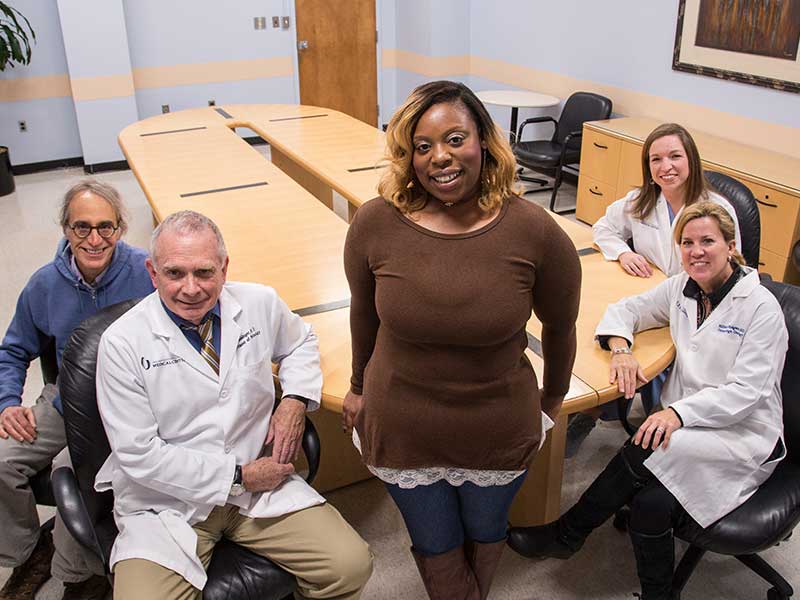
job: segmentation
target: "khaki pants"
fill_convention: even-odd
[[[54,469],[60,466],[71,466],[66,446],[66,438],[63,419],[52,404],[57,392],[56,386],[48,383],[32,408],[36,419],[37,438],[33,443],[18,442],[12,438],[0,439],[0,533],[0,566],[13,568],[23,564],[31,554],[38,540],[40,523],[33,493],[28,484],[28,479],[52,463]],[[55,553],[52,564],[52,574],[62,582],[78,582],[88,579],[93,573],[103,575],[103,564],[87,550],[80,546],[67,531],[60,516],[57,512],[54,535]]]
[[[214,546],[223,536],[276,563],[297,577],[300,598],[348,600],[358,599],[372,571],[372,556],[367,545],[333,507],[326,503],[276,518],[253,519],[240,515],[238,507],[230,505],[215,508],[206,520],[193,526],[198,537],[197,554],[206,569],[210,562]],[[114,600],[198,600],[202,593],[177,573],[158,564],[144,559],[128,559],[116,564],[114,570]]]

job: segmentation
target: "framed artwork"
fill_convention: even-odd
[[[742,82],[800,94],[800,0],[680,0],[673,57],[673,70]]]

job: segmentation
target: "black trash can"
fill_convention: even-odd
[[[0,196],[7,195],[15,191],[15,184],[12,171],[10,159],[10,154],[8,148],[4,146],[0,146]]]

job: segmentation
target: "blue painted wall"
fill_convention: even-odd
[[[82,155],[77,119],[72,98],[65,97],[13,102],[0,102],[0,144],[9,146],[13,165],[75,157]],[[36,42],[34,46],[30,65],[16,67],[0,73],[0,79],[9,79],[58,75],[67,75],[68,69],[56,0],[14,0],[14,6],[28,18],[36,34]],[[20,119],[27,123],[27,132],[20,132],[18,126]]]

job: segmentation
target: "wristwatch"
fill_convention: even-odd
[[[236,465],[235,470],[234,478],[231,487],[230,492],[230,496],[237,497],[242,495],[246,491],[243,483],[242,474],[242,465]]]

